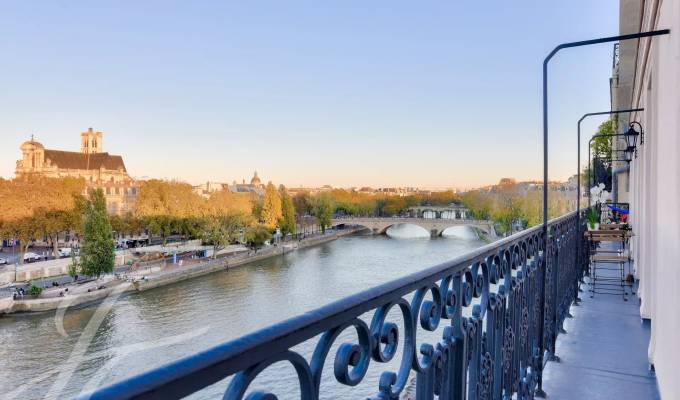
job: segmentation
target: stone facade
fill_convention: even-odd
[[[36,174],[51,178],[73,177],[84,179],[88,188],[101,188],[104,192],[109,212],[113,214],[122,214],[133,211],[138,188],[135,182],[128,174],[122,157],[118,155],[112,155],[103,151],[103,132],[96,132],[90,127],[86,132],[81,133],[80,152],[53,150],[47,149],[40,143],[32,139],[21,144],[22,159],[17,161],[15,173],[17,177],[29,174]]]

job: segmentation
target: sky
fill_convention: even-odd
[[[263,180],[294,186],[404,186],[468,188],[495,183],[501,178],[542,179],[542,146],[541,69],[544,56],[559,43],[618,34],[618,0],[526,1],[268,1],[246,2],[204,1],[4,1],[0,5],[0,177],[13,177],[20,144],[33,136],[47,148],[79,151],[79,133],[91,127],[104,133],[104,151],[122,155],[131,177],[175,179],[190,182],[249,180],[255,170]],[[576,123],[583,113],[610,110],[609,85],[613,49],[611,43],[560,52],[550,64],[550,179],[563,180],[576,173]],[[583,125],[585,143],[603,119],[589,118]]]

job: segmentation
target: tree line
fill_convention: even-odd
[[[523,228],[541,223],[541,191],[523,192],[513,180],[502,181],[493,191],[475,190],[460,194],[449,191],[399,197],[341,189],[335,189],[319,193],[299,192],[292,196],[283,185],[277,187],[269,181],[262,196],[252,193],[234,193],[228,190],[217,191],[205,198],[194,192],[191,184],[153,179],[140,182],[134,212],[123,215],[113,215],[106,217],[115,237],[147,233],[161,238],[164,245],[171,235],[180,235],[185,239],[200,239],[213,246],[213,253],[238,240],[256,248],[272,238],[272,234],[278,231],[283,235],[294,235],[302,225],[314,223],[324,231],[330,226],[334,215],[385,217],[406,214],[409,207],[423,205],[442,206],[460,202],[469,209],[475,218],[495,221],[500,233],[510,233],[516,228]],[[37,176],[27,176],[10,180],[0,179],[0,202],[2,209],[0,216],[0,238],[19,240],[23,254],[34,241],[45,238],[52,248],[55,258],[58,253],[58,236],[67,233],[81,240],[84,230],[84,217],[93,203],[84,180],[73,178],[48,178]],[[567,202],[552,195],[549,212],[551,217],[563,214],[567,208]]]
[[[461,201],[464,206],[469,209],[475,219],[493,221],[498,233],[506,235],[540,224],[543,218],[542,190],[527,189],[512,179],[505,178],[491,188],[472,190],[461,195]],[[571,211],[569,201],[559,193],[551,193],[549,197],[548,210],[548,218],[554,218]]]
[[[227,190],[218,191],[205,198],[194,192],[192,186],[187,183],[152,179],[140,183],[134,211],[123,215],[109,215],[106,220],[116,238],[147,233],[161,238],[164,246],[171,235],[180,235],[185,239],[200,239],[214,247],[214,253],[230,243],[241,241],[256,247],[271,239],[273,233],[278,230],[284,235],[296,234],[299,221],[293,199],[284,186],[275,187],[271,182],[267,185],[264,196],[260,197],[253,193],[233,193]],[[48,178],[37,175],[30,175],[10,180],[0,179],[0,202],[2,209],[0,216],[0,238],[16,240],[20,246],[19,251],[24,254],[34,242],[44,240],[51,246],[54,258],[58,256],[59,237],[68,234],[80,242],[86,229],[85,216],[92,205],[93,191],[88,192],[85,180],[75,178]],[[330,224],[334,210],[331,199],[324,196],[318,196],[307,200],[311,215],[324,231]],[[106,211],[106,203],[102,193],[103,206]]]

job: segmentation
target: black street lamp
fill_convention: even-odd
[[[640,136],[641,140],[640,144],[643,144],[643,131],[642,126],[638,121],[634,121],[629,124],[628,129],[624,135],[627,146],[626,151],[632,155],[634,152],[637,157],[637,149],[636,147],[637,137]],[[640,132],[636,131],[635,125],[639,126]]]
[[[581,133],[581,122],[586,118],[592,116],[617,114],[644,111],[644,108],[634,108],[632,109],[628,109],[607,111],[587,113],[582,116],[578,121],[577,126],[577,172],[577,216],[580,224],[580,200],[581,196],[580,173],[580,151],[581,147],[580,143]],[[589,156],[588,158],[590,166],[590,151],[592,139],[589,145]],[[588,207],[590,204],[590,198],[589,191],[590,187],[588,187],[589,202]],[[589,174],[593,174],[591,172],[589,166]],[[577,255],[579,248],[577,247]],[[579,241],[577,241],[577,245],[578,246]],[[588,183],[590,185],[590,179]]]

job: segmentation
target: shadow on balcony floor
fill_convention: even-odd
[[[567,333],[559,335],[556,352],[561,362],[549,362],[544,373],[544,389],[550,399],[660,399],[655,375],[649,368],[647,354],[650,332],[649,322],[641,320],[639,312],[639,298],[634,295],[628,295],[628,301],[624,302],[621,296],[597,294],[591,299],[588,284],[582,284],[582,291],[579,296],[582,300],[581,305],[571,307],[571,312],[574,317],[566,320],[564,326]]]

